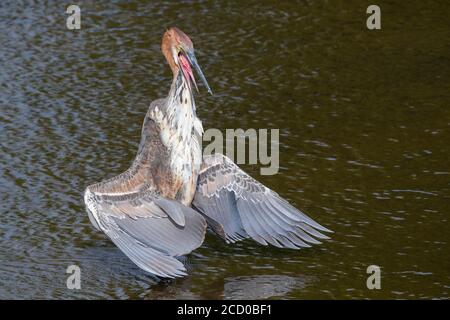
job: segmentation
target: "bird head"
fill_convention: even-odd
[[[198,89],[192,70],[195,69],[198,75],[206,87],[209,93],[212,94],[212,92],[195,56],[193,44],[189,37],[182,31],[175,27],[172,27],[164,33],[162,41],[161,49],[169,64],[174,74],[177,74],[180,69],[184,78],[184,79],[188,84],[191,89],[193,84],[197,90]]]

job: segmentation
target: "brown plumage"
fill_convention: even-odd
[[[318,231],[329,231],[293,207],[278,195],[243,172],[228,158],[220,154],[202,157],[201,140],[203,130],[201,122],[196,115],[192,84],[197,88],[191,67],[195,68],[209,92],[211,91],[196,60],[192,43],[188,36],[175,27],[164,32],[161,49],[173,73],[173,80],[168,97],[151,103],[143,124],[141,139],[136,157],[129,169],[116,177],[91,185],[86,189],[84,197],[89,218],[94,226],[105,233],[127,256],[142,269],[162,277],[184,276],[186,271],[183,265],[176,257],[187,254],[202,244],[207,225],[227,242],[250,238],[264,245],[270,244],[278,247],[295,248],[307,247],[318,242],[315,238],[328,238]]]

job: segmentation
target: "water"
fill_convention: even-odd
[[[255,298],[289,299],[374,298],[450,298],[450,262],[448,222],[450,192],[449,95],[450,53],[448,19],[449,7],[445,1],[400,3],[377,1],[382,10],[382,30],[370,31],[365,28],[366,5],[358,1],[303,1],[295,2],[263,1],[220,4],[212,1],[186,2],[78,2],[82,11],[82,30],[70,31],[65,28],[65,5],[51,2],[2,1],[0,5],[0,166],[0,298],[206,298],[210,299]],[[331,240],[308,250],[296,251],[262,247],[248,240],[230,247],[209,234],[203,246],[186,258],[190,276],[172,281],[159,281],[134,266],[107,238],[92,227],[85,212],[82,196],[85,186],[125,171],[135,155],[144,115],[151,100],[167,95],[171,74],[159,50],[161,36],[166,26],[177,25],[194,39],[198,59],[216,95],[208,96],[204,89],[197,98],[198,112],[205,128],[280,128],[280,174],[273,176],[259,176],[259,166],[243,166],[245,170],[334,232]],[[67,290],[65,269],[73,263],[81,267],[82,290]],[[367,265],[380,265],[382,272],[382,290],[366,289]]]

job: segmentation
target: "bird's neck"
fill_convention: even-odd
[[[174,79],[168,97],[159,104],[155,104],[149,110],[147,119],[158,126],[159,132],[159,137],[167,152],[168,158],[168,162],[159,164],[169,169],[173,191],[182,203],[188,205],[192,200],[195,190],[198,173],[201,165],[202,157],[202,140],[203,128],[201,122],[197,117],[195,111],[195,102],[189,86],[184,81],[182,75],[177,75]],[[154,150],[150,141],[145,140],[148,134],[143,133],[143,139],[141,143],[142,148],[146,150],[154,156]],[[143,131],[148,127],[145,120]]]
[[[180,188],[177,192],[181,202],[187,205],[192,201],[193,193],[195,190],[197,175],[201,165],[202,157],[202,139],[203,129],[201,121],[196,116],[194,97],[188,85],[184,80],[183,75],[177,75],[173,81],[169,95],[166,101],[165,120],[160,125],[161,132],[160,133],[163,144],[167,147],[170,155],[170,168],[175,180],[181,183]]]
[[[203,133],[203,128],[201,122],[196,115],[196,110],[195,101],[191,89],[180,72],[176,72],[175,74],[167,100],[166,116],[168,129],[171,133],[176,135],[176,139],[180,140],[186,143],[192,141],[190,140],[196,136],[201,137]]]

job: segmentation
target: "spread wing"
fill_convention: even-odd
[[[293,248],[308,247],[312,244],[320,243],[317,239],[329,239],[321,232],[331,232],[295,208],[277,194],[248,175],[228,158],[221,154],[216,154],[204,157],[198,180],[196,193],[192,205],[205,216],[210,227],[228,242],[233,242],[249,237],[264,245],[270,244],[279,247]]]
[[[174,258],[188,253],[200,246],[204,239],[206,223],[203,217],[191,208],[187,207],[176,201],[163,198],[150,191],[137,191],[129,193],[107,193],[95,192],[88,187],[85,193],[85,201],[90,219],[94,226],[104,232],[134,263],[144,270],[163,277],[175,277],[185,275],[186,270],[182,263]]]

